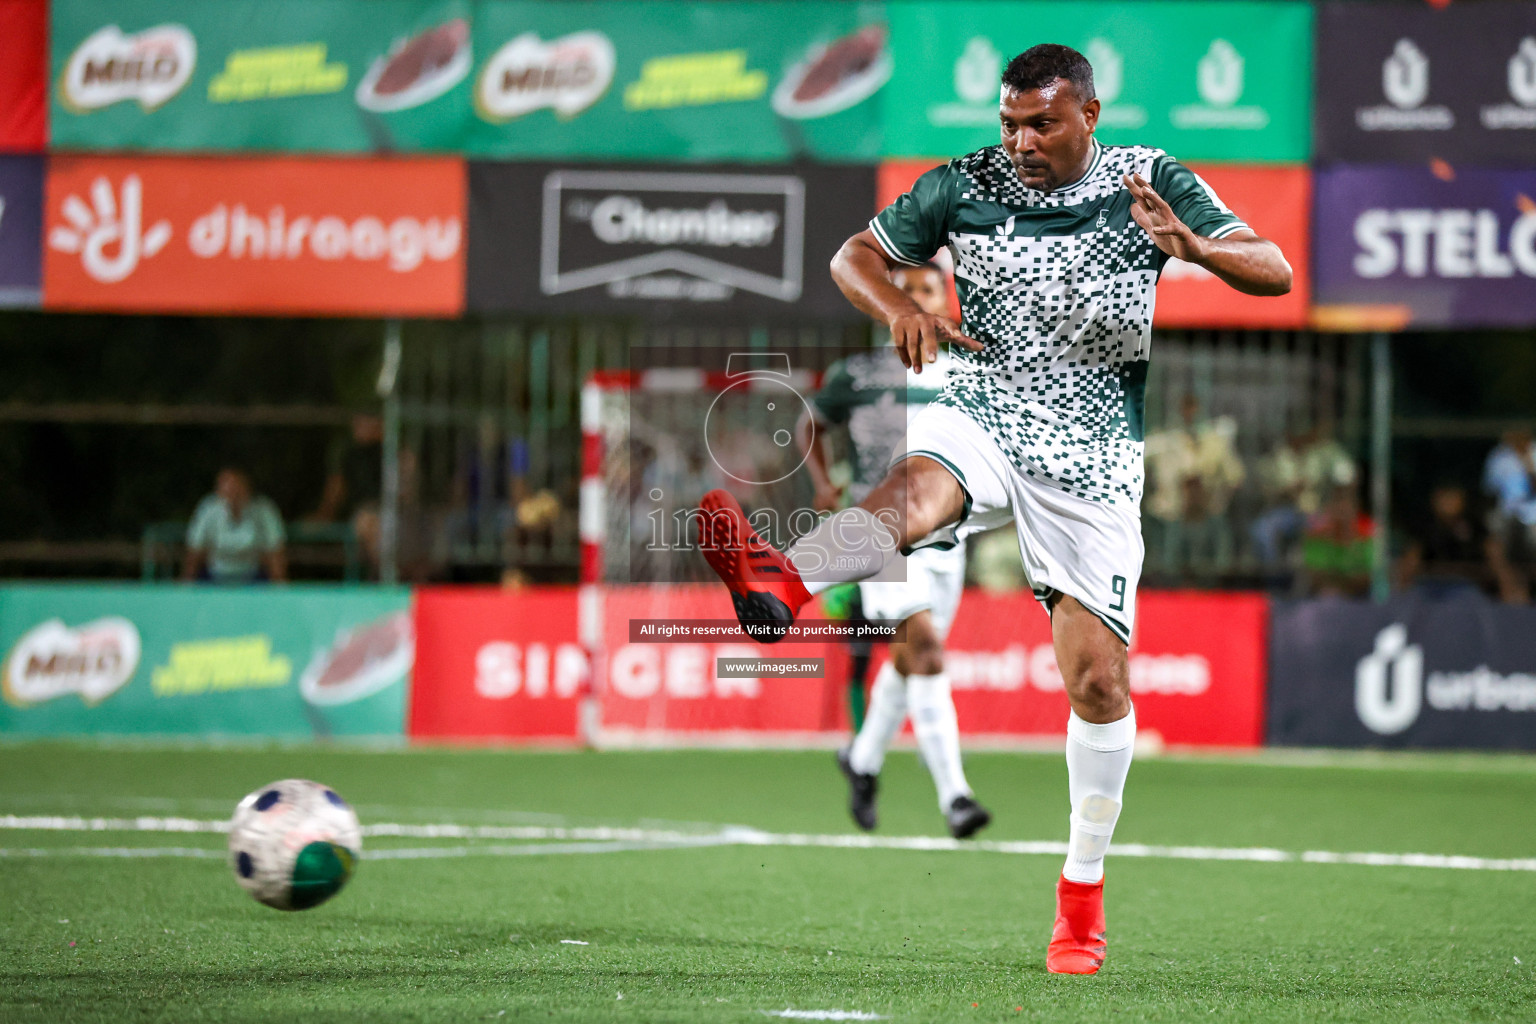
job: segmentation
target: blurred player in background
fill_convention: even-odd
[[[865,718],[852,745],[837,755],[850,789],[849,808],[854,821],[867,832],[876,828],[878,778],[887,749],[910,713],[920,750],[937,789],[940,809],[953,836],[965,839],[989,823],[991,814],[975,800],[962,769],[957,718],[949,681],[943,670],[943,644],[962,596],[966,549],[962,540],[948,547],[923,548],[905,562],[905,580],[857,583],[864,620],[902,623],[904,641],[894,643],[871,688]],[[950,358],[944,349],[922,375],[911,372],[891,348],[883,344],[872,351],[847,357],[833,366],[798,427],[814,486],[817,512],[830,512],[841,508],[843,495],[829,475],[829,427],[847,428],[853,469],[849,498],[859,502],[887,473],[892,458],[903,450],[908,421],[940,393]],[[891,281],[922,310],[940,316],[948,314],[947,280],[940,267],[927,263],[894,271]]]
[[[705,495],[703,553],[730,590],[742,625],[765,640],[778,637],[815,590],[887,572],[907,552],[1015,521],[1027,577],[1050,614],[1056,657],[1071,705],[1066,745],[1070,809],[1069,853],[1057,886],[1057,915],[1047,954],[1048,971],[1095,974],[1107,954],[1102,865],[1121,807],[1136,730],[1129,690],[1127,644],[1132,633],[1143,553],[1139,514],[1143,483],[1144,395],[1157,279],[1170,257],[1197,264],[1245,294],[1280,295],[1291,287],[1291,270],[1278,246],[1255,235],[1197,176],[1159,149],[1102,145],[1093,137],[1100,109],[1087,59],[1069,47],[1044,43],[1015,56],[1002,74],[999,106],[1001,142],[929,171],[837,253],[832,275],[853,305],[889,327],[900,359],[921,373],[936,363],[942,340],[952,345],[953,364],[943,391],[908,427],[906,455],[860,504],[829,516],[781,555],[753,532],[728,492]],[[954,256],[964,327],[919,306],[891,280],[898,268],[919,266],[946,245]]]

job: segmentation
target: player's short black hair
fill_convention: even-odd
[[[1060,78],[1070,82],[1083,102],[1096,98],[1092,66],[1080,52],[1066,45],[1048,43],[1035,45],[1012,59],[1005,68],[1001,80],[1003,86],[1019,92],[1026,92],[1040,89]]]

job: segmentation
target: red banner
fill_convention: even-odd
[[[0,0],[0,152],[42,152],[46,144],[47,110],[47,0]]]
[[[578,643],[576,590],[554,588],[512,592],[483,588],[423,588],[416,593],[416,656],[407,733],[414,738],[450,739],[577,740],[579,707],[588,676],[588,656]]]
[[[717,587],[633,587],[607,588],[602,610],[605,644],[599,688],[601,729],[608,742],[685,742],[736,735],[761,742],[792,735],[846,735],[846,648],[841,643],[760,645],[743,638],[704,642],[634,642],[630,621],[729,620],[731,606]],[[425,588],[416,601],[416,656],[408,733],[420,739],[578,739],[578,709],[586,691],[588,656],[578,642],[578,599],[575,590],[541,589],[509,592],[466,588]],[[1138,623],[1130,654],[1131,687],[1141,733],[1177,745],[1252,747],[1262,743],[1268,604],[1261,595],[1147,591],[1140,595]],[[1069,706],[1052,649],[1048,616],[1028,594],[996,595],[970,589],[964,596],[945,657],[963,735],[993,739],[1064,736]],[[733,658],[825,658],[825,678],[721,678],[716,661]]]
[[[1228,287],[1202,268],[1179,261],[1168,262],[1157,288],[1155,323],[1158,327],[1214,328],[1245,327],[1299,328],[1307,326],[1310,300],[1310,229],[1308,219],[1311,197],[1311,171],[1304,167],[1241,167],[1203,164],[1191,165],[1223,201],[1259,234],[1278,243],[1294,270],[1293,290],[1284,297],[1260,297],[1244,295]],[[931,161],[891,161],[880,166],[877,184],[877,208],[882,209],[911,187],[916,178],[939,162]],[[958,300],[951,294],[952,311],[958,316]]]
[[[45,218],[44,304],[46,308],[146,312],[452,316],[464,307],[465,174],[457,159],[222,159],[111,157],[54,158],[50,163]]]
[[[630,587],[607,588],[603,613],[606,654],[602,704],[602,725],[606,733],[652,734],[747,733],[757,734],[824,733],[846,728],[842,646],[825,644],[760,645],[747,638],[704,643],[630,642],[630,620],[729,620],[734,616],[725,589],[716,586]],[[826,658],[828,678],[720,678],[716,670],[717,658]]]
[[[1169,744],[1251,747],[1262,743],[1266,669],[1267,601],[1262,595],[1147,591],[1138,594],[1138,618],[1130,652],[1130,684],[1141,735],[1154,733]],[[1030,595],[994,595],[968,589],[949,637],[945,659],[963,735],[1000,737],[1064,735],[1069,707],[1052,646],[1049,618]]]

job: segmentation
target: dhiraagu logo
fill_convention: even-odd
[[[1170,112],[1170,119],[1174,127],[1185,130],[1263,130],[1270,122],[1269,112],[1262,105],[1240,104],[1245,85],[1246,60],[1243,54],[1227,39],[1217,38],[1212,40],[1204,55],[1200,58],[1195,69],[1196,88],[1201,102],[1174,106]]]
[[[1144,126],[1148,119],[1146,108],[1137,104],[1120,102],[1125,80],[1124,56],[1107,38],[1095,37],[1086,43],[1082,51],[1093,69],[1096,94],[1101,103],[1099,125],[1106,128],[1138,129]]]

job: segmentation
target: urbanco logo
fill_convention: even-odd
[[[1383,95],[1389,104],[1356,109],[1357,126],[1366,131],[1423,130],[1447,130],[1455,125],[1454,113],[1444,105],[1424,105],[1429,96],[1431,73],[1429,58],[1412,38],[1402,37],[1397,40],[1391,52],[1383,61],[1381,79]]]
[[[73,192],[65,197],[60,211],[67,224],[56,226],[49,232],[48,244],[51,249],[80,256],[82,267],[91,278],[103,283],[118,283],[132,274],[142,259],[154,257],[172,237],[170,221],[160,220],[145,230],[143,224],[143,183],[137,174],[129,174],[123,179],[120,194],[115,192],[111,181],[105,176],[97,177],[91,184],[91,204]]]
[[[1225,38],[1215,38],[1196,65],[1196,87],[1202,103],[1175,106],[1170,111],[1170,120],[1176,128],[1187,130],[1262,130],[1268,126],[1270,119],[1269,111],[1261,105],[1239,104],[1245,85],[1246,60],[1235,45]]]
[[[1355,675],[1355,708],[1362,723],[1378,735],[1394,735],[1410,727],[1418,718],[1423,702],[1423,652],[1421,647],[1409,644],[1406,624],[1394,623],[1381,630],[1376,636],[1372,652],[1357,663]]]
[[[1527,36],[1522,38],[1507,64],[1507,84],[1510,97],[1515,102],[1483,106],[1480,111],[1480,119],[1484,127],[1491,130],[1524,129],[1536,129],[1536,37]]]

